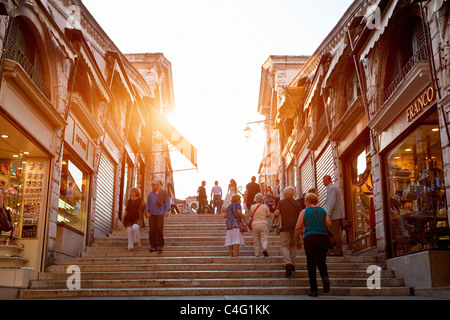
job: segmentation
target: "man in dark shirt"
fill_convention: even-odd
[[[254,203],[254,199],[255,195],[261,192],[260,186],[259,184],[254,181],[256,181],[256,177],[254,175],[251,179],[251,182],[247,184],[246,188],[247,196],[247,203],[246,201],[247,210],[250,210],[251,207]]]
[[[202,181],[202,184],[198,189],[199,205],[198,213],[201,214],[206,213],[207,195],[205,185],[206,187],[206,181]]]
[[[294,263],[296,256],[296,251],[295,228],[300,212],[300,203],[293,199],[295,194],[295,188],[291,187],[287,187],[284,191],[285,199],[280,200],[274,213],[275,218],[281,215],[281,231],[280,229],[281,246],[280,250],[285,264],[286,264],[286,276],[291,276],[293,270],[295,272],[295,267]]]

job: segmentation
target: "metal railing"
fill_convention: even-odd
[[[50,90],[45,82],[42,78],[41,72],[38,72],[34,65],[30,62],[26,56],[18,46],[14,43],[9,43],[6,50],[6,58],[17,62],[24,70],[32,80],[38,88],[50,102],[51,98],[51,94]]]
[[[382,104],[384,104],[394,93],[397,89],[402,83],[409,73],[418,62],[428,61],[428,53],[426,43],[423,43],[414,54],[412,57],[399,73],[395,76],[389,85],[385,90],[383,94],[383,100]]]

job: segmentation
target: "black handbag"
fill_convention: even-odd
[[[8,232],[12,230],[13,229],[13,225],[11,219],[11,217],[8,211],[3,207],[0,211],[0,230],[6,232]]]
[[[325,222],[318,212],[314,207],[310,207],[313,208],[316,213],[317,216],[319,217],[323,224],[327,232],[329,241],[329,249],[334,249],[336,245],[336,240],[331,232],[326,226]]]

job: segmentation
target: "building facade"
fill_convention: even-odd
[[[290,175],[284,180],[286,169],[286,162],[290,163],[292,159],[287,159],[285,150],[280,148],[284,141],[279,141],[290,135],[290,131],[287,135],[285,131],[278,129],[283,128],[289,128],[288,124],[295,116],[295,111],[294,104],[298,103],[299,93],[297,89],[288,88],[289,84],[310,57],[302,56],[270,56],[266,62],[262,65],[261,74],[260,93],[258,105],[258,112],[265,117],[264,125],[267,139],[264,148],[264,156],[259,169],[259,182],[261,185],[272,186],[273,191],[276,184],[276,180],[281,177],[283,185],[290,183],[285,182],[294,177]]]
[[[450,236],[448,206],[449,184],[449,106],[449,1],[421,1],[381,0],[377,1],[355,1],[312,56],[288,85],[287,90],[301,92],[293,119],[277,129],[280,135],[291,132],[285,139],[280,139],[281,158],[280,180],[283,186],[294,185],[300,195],[314,186],[318,191],[320,204],[324,204],[326,193],[322,180],[325,175],[330,175],[341,190],[346,204],[346,214],[353,227],[342,235],[355,254],[372,252],[411,287],[427,287],[448,286],[450,282]],[[282,109],[278,107],[278,118],[287,121]],[[295,159],[293,168],[289,169],[286,164],[291,157]]]
[[[1,0],[0,5],[0,42],[2,46],[0,89],[0,154],[1,170],[0,177],[5,205],[11,212],[14,225],[13,233],[1,233],[1,250],[18,252],[18,256],[0,267],[0,286],[24,286],[57,257],[76,257],[97,238],[106,236],[118,226],[132,187],[140,187],[144,197],[151,191],[150,179],[158,179],[175,200],[170,155],[167,151],[168,139],[175,148],[179,147],[173,139],[183,140],[172,126],[168,135],[164,113],[174,109],[173,88],[170,62],[161,55],[148,55],[156,65],[145,72],[118,49],[80,0],[66,1],[20,1]],[[195,165],[196,150],[191,146],[190,158]],[[22,283],[10,283],[13,278],[22,278]]]

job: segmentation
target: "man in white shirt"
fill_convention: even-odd
[[[336,185],[332,183],[331,177],[327,175],[323,178],[323,182],[326,187],[326,194],[325,211],[329,214],[332,221],[332,225],[330,230],[336,240],[336,246],[332,255],[342,255],[342,244],[341,240],[342,232],[342,219],[345,218],[345,210],[344,201],[341,193],[339,189]]]
[[[221,213],[222,197],[222,188],[218,185],[218,181],[215,181],[215,185],[213,187],[211,191],[211,199],[213,199],[213,213],[217,214]],[[216,213],[216,209],[217,207],[217,211]]]

